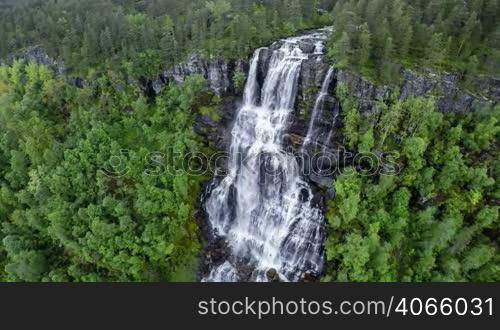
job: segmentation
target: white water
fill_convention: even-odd
[[[266,271],[275,269],[283,281],[299,281],[306,272],[320,273],[323,265],[322,245],[323,241],[323,217],[319,209],[312,204],[313,193],[300,174],[300,168],[294,156],[284,152],[283,140],[287,130],[289,119],[294,107],[301,64],[309,55],[302,52],[298,45],[301,37],[286,39],[280,48],[273,51],[269,65],[269,70],[261,88],[257,80],[260,49],[256,51],[252,60],[244,93],[243,105],[239,110],[233,127],[227,176],[213,188],[205,203],[205,208],[215,233],[228,241],[232,254],[223,264],[213,267],[203,281],[230,282],[242,280],[238,270],[241,265],[250,266],[254,269],[250,281],[267,281]],[[324,34],[312,35],[320,41],[324,39]],[[323,48],[316,46],[316,51]]]
[[[335,130],[335,126],[338,116],[338,112],[336,115],[335,113],[332,123],[332,128],[329,132],[324,142],[322,149],[322,153],[326,153],[329,144],[333,136],[334,130]]]
[[[314,107],[312,112],[308,130],[306,137],[303,144],[303,149],[310,144],[315,135],[315,129],[314,131],[316,120],[321,113],[323,109],[325,99],[328,95],[328,89],[332,80],[334,71],[332,66],[330,67],[326,75],[324,80],[320,91],[316,99]]]

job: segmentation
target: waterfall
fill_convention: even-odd
[[[310,119],[308,131],[305,139],[303,145],[303,149],[309,145],[312,141],[315,135],[315,124],[316,120],[321,113],[323,109],[325,99],[328,95],[328,89],[332,80],[334,71],[332,66],[330,67],[326,75],[324,80],[320,91],[316,99],[314,107]]]
[[[321,212],[312,202],[313,194],[307,182],[301,177],[300,168],[295,157],[284,150],[284,141],[290,118],[294,108],[302,62],[309,57],[300,48],[301,37],[284,39],[278,48],[273,48],[266,77],[261,87],[257,78],[261,49],[256,50],[252,59],[244,92],[243,104],[239,110],[232,129],[227,176],[213,186],[205,201],[205,209],[215,235],[223,238],[229,243],[230,255],[222,264],[212,266],[202,281],[228,282],[244,280],[259,281],[268,281],[267,271],[276,274],[284,281],[298,281],[308,272],[319,274],[323,264],[322,246],[324,237],[324,220]],[[242,267],[250,274],[248,278],[241,277]],[[315,38],[319,40],[325,40],[324,34],[319,33]]]
[[[329,144],[333,136],[338,116],[338,113],[336,113],[332,121],[332,127],[329,132],[325,140],[322,148],[322,152],[323,154],[326,153]]]

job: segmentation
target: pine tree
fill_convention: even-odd
[[[331,55],[333,60],[337,62],[339,67],[347,67],[350,63],[352,56],[352,52],[351,41],[347,32],[344,31],[341,36],[339,40],[335,42],[332,48]]]
[[[101,33],[100,38],[100,42],[101,52],[106,56],[110,56],[112,53],[113,47],[113,43],[111,33],[109,27],[106,27]]]
[[[439,33],[434,33],[429,43],[426,55],[426,63],[431,66],[440,67],[444,61],[446,48],[445,43],[443,38],[443,34]]]
[[[480,23],[477,19],[477,14],[474,12],[472,12],[465,25],[462,30],[461,34],[459,38],[459,44],[457,53],[456,57],[466,58],[470,56],[470,52],[473,46],[470,44],[474,42],[472,39],[475,30]]]
[[[301,29],[303,25],[302,15],[302,11],[301,6],[299,0],[286,0],[285,5],[284,3],[286,14],[286,18],[285,18],[287,22],[290,22],[294,32]]]
[[[408,15],[404,15],[401,20],[401,27],[399,32],[400,38],[399,47],[398,51],[400,55],[400,57],[404,60],[406,59],[409,53],[410,47],[412,42],[413,34],[413,29],[411,23],[411,19]]]
[[[176,55],[178,51],[177,48],[177,42],[175,38],[173,23],[170,17],[166,16],[164,21],[162,25],[162,30],[165,31],[163,36],[160,40],[160,44],[162,61],[165,65],[170,66],[174,64],[176,60]]]
[[[371,34],[369,30],[368,26],[366,23],[362,26],[359,41],[359,48],[358,52],[359,60],[358,59],[359,64],[362,68],[367,66],[369,63],[371,52]]]

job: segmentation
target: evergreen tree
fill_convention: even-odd
[[[339,41],[335,43],[331,51],[330,56],[336,61],[338,61],[338,67],[345,67],[349,65],[352,57],[352,52],[351,41],[347,32],[343,32],[341,36]]]
[[[434,33],[431,38],[428,47],[426,55],[426,63],[431,66],[435,66],[439,67],[444,62],[446,48],[445,47],[445,43],[443,39],[443,35],[440,33]]]
[[[359,64],[362,68],[363,67],[367,66],[369,63],[371,51],[371,35],[368,26],[369,25],[365,23],[362,27],[361,29],[360,38],[359,42],[360,42],[358,54],[359,58]]]

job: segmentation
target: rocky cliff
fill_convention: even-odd
[[[22,51],[15,53],[9,55],[7,59],[8,63],[14,60],[18,59],[22,59],[29,63],[34,63],[47,66],[59,74],[64,75],[66,72],[66,68],[64,62],[62,61],[55,60],[48,55],[42,47],[38,46],[35,46],[26,48]]]
[[[388,86],[375,83],[351,71],[334,68],[334,73],[328,91],[329,96],[324,105],[324,110],[317,119],[319,142],[328,145],[332,141],[326,141],[329,134],[334,128],[336,119],[341,109],[336,98],[336,89],[339,84],[347,84],[350,92],[359,102],[364,113],[372,110],[377,100],[381,100],[389,95],[393,90],[398,89],[401,98],[428,95],[436,96],[438,109],[443,112],[453,112],[462,113],[475,110],[487,103],[496,103],[500,101],[500,80],[490,79],[476,79],[474,83],[481,94],[471,92],[462,87],[464,78],[459,74],[451,73],[437,74],[430,71],[421,70],[417,71],[406,69],[401,72],[402,77],[401,82],[398,86]],[[225,131],[229,126],[236,110],[239,96],[234,87],[233,75],[236,69],[246,73],[248,69],[248,60],[203,59],[199,56],[192,56],[188,61],[163,72],[158,78],[150,81],[150,84],[158,93],[162,84],[171,81],[182,82],[187,75],[196,74],[204,76],[214,93],[224,97],[223,120],[218,123],[214,123],[200,118],[200,128],[206,125],[210,125],[210,132],[216,126],[220,132],[219,139],[225,135]],[[317,41],[312,37],[301,42],[301,48],[304,53],[312,55],[302,64],[298,95],[296,115],[290,129],[290,139],[293,144],[300,144],[306,135],[310,117],[310,112],[317,94],[330,67],[324,54],[314,54]],[[277,41],[268,48],[260,52],[259,69],[259,82],[263,81],[268,69],[269,61],[272,50],[280,47],[280,41]],[[309,34],[314,35],[312,30]]]
[[[44,65],[48,67],[58,74],[65,78],[69,83],[77,87],[83,87],[85,82],[81,78],[68,75],[64,61],[51,58],[41,46],[32,46],[18,52],[10,54],[5,61],[0,60],[0,65],[12,63],[15,60],[23,60],[28,63],[35,63],[40,65]]]
[[[207,59],[197,55],[192,55],[188,61],[177,65],[170,69],[164,71],[161,75],[164,82],[173,81],[180,83],[183,82],[186,76],[195,74],[200,75],[206,78],[210,87],[216,95],[221,96],[235,93],[233,77],[236,71],[244,72],[248,72],[248,62],[244,60],[227,60],[220,58]]]
[[[327,85],[327,94],[322,103],[320,111],[314,119],[314,147],[329,151],[341,146],[340,128],[342,124],[340,115],[342,111],[337,96],[337,86],[347,85],[350,94],[358,100],[364,113],[370,113],[374,108],[377,100],[381,100],[397,89],[402,99],[415,96],[432,95],[436,97],[438,109],[443,112],[455,112],[462,113],[475,110],[488,103],[497,104],[500,100],[500,80],[494,79],[477,78],[472,83],[476,88],[476,93],[463,88],[464,79],[460,74],[452,73],[438,74],[429,70],[416,70],[406,69],[401,72],[401,83],[396,86],[388,86],[375,83],[352,71],[333,67],[333,74]],[[188,60],[161,72],[155,77],[141,77],[136,82],[145,95],[152,96],[159,94],[163,86],[171,82],[181,83],[190,75],[200,75],[207,79],[208,85],[214,93],[222,98],[221,115],[218,121],[210,116],[198,114],[194,129],[222,150],[227,150],[228,133],[241,100],[240,91],[236,88],[234,78],[236,72],[248,73],[249,59],[229,60],[222,58],[207,58],[194,53]],[[318,52],[318,40],[313,30],[304,34],[311,38],[301,38],[300,47],[307,59],[302,62],[294,117],[290,124],[288,139],[289,145],[295,150],[300,149],[307,134],[311,119],[311,112],[320,89],[330,68],[322,48]],[[9,56],[7,63],[17,58],[51,67],[54,71],[65,76],[69,82],[79,87],[85,84],[84,80],[66,75],[64,61],[51,59],[41,47],[35,46]],[[258,81],[261,85],[268,71],[271,53],[282,45],[283,41],[277,41],[259,53]],[[320,186],[329,186],[332,178],[310,177]],[[310,151],[313,146],[309,146],[306,151]]]
[[[341,109],[337,96],[337,87],[342,84],[349,86],[349,93],[359,101],[363,113],[370,113],[374,108],[377,100],[381,100],[397,89],[401,98],[429,95],[436,96],[437,107],[440,111],[462,113],[475,110],[488,103],[497,103],[500,99],[500,80],[490,79],[475,79],[474,84],[481,93],[474,93],[463,88],[463,77],[459,74],[451,73],[437,74],[428,70],[417,70],[406,69],[401,72],[401,83],[396,86],[388,86],[375,83],[354,72],[333,67],[333,75],[328,83],[327,90],[328,95],[324,99],[320,110],[314,120],[314,139],[316,143],[308,148],[320,148],[324,150],[332,150],[341,146],[342,139],[339,134],[341,125]],[[206,116],[198,115],[195,128],[200,134],[204,135],[223,151],[227,148],[228,133],[239,105],[240,96],[236,91],[232,77],[236,69],[248,72],[248,59],[236,61],[227,61],[222,58],[207,60],[194,55],[190,60],[162,73],[162,81],[173,81],[182,82],[189,74],[200,74],[208,80],[209,85],[216,94],[223,97],[222,120],[216,122]],[[307,57],[302,63],[294,117],[290,124],[288,139],[289,145],[295,150],[300,149],[307,134],[311,119],[311,112],[320,89],[330,68],[324,53],[317,50],[318,41],[314,36],[314,30],[306,33],[312,37],[301,40],[300,48]],[[280,47],[283,41],[278,41],[260,51],[258,79],[261,86],[268,71],[269,62],[272,51]],[[331,184],[331,178],[320,178],[313,176],[309,177],[320,186],[327,186]]]
[[[358,100],[363,114],[368,114],[375,110],[376,102],[385,98],[397,89],[401,98],[429,95],[436,96],[438,110],[445,112],[463,112],[474,111],[486,103],[495,103],[499,101],[500,80],[477,80],[476,84],[482,93],[478,95],[461,88],[463,78],[457,74],[437,74],[430,72],[418,72],[407,69],[401,72],[401,83],[397,86],[386,86],[374,83],[353,72],[330,66],[317,43],[325,42],[318,39],[316,33],[310,32],[310,37],[300,38],[299,47],[301,51],[296,56],[300,58],[300,69],[295,110],[290,120],[284,148],[303,155],[314,156],[318,150],[331,159],[339,156],[336,150],[342,150],[342,138],[340,134],[342,123],[342,111],[338,97],[339,86],[348,85],[347,91]],[[180,65],[164,74],[179,82],[183,81],[186,75],[194,73],[203,75],[215,93],[223,97],[220,120],[213,120],[209,116],[198,114],[195,125],[196,131],[204,136],[222,151],[228,150],[233,124],[241,132],[240,121],[234,120],[240,105],[241,95],[237,94],[231,76],[236,64],[221,59],[206,61],[194,58],[187,63]],[[200,278],[204,278],[214,266],[222,268],[221,273],[228,271],[224,266],[231,257],[231,246],[223,237],[213,236],[206,205],[213,188],[219,185],[221,178],[215,177],[207,186],[206,190],[200,199],[198,217],[204,244],[204,252],[201,259]],[[334,182],[335,172],[307,171],[308,161],[301,162],[298,156],[298,162],[303,168],[302,172],[310,184],[313,204],[319,206],[324,205],[324,201],[333,197],[335,193]],[[270,69],[271,57],[276,50],[281,48],[284,41],[278,41],[258,51],[257,84],[257,90],[266,90],[270,87],[264,84],[265,76],[276,71]],[[240,280],[250,280],[253,269],[250,261],[242,257],[231,264]],[[273,268],[268,271],[267,278],[271,281],[275,280],[276,270]],[[238,69],[248,71],[248,61],[240,61]],[[235,200],[229,199],[227,203],[238,205]],[[308,272],[301,279],[308,282]],[[219,208],[224,209],[222,203]]]

